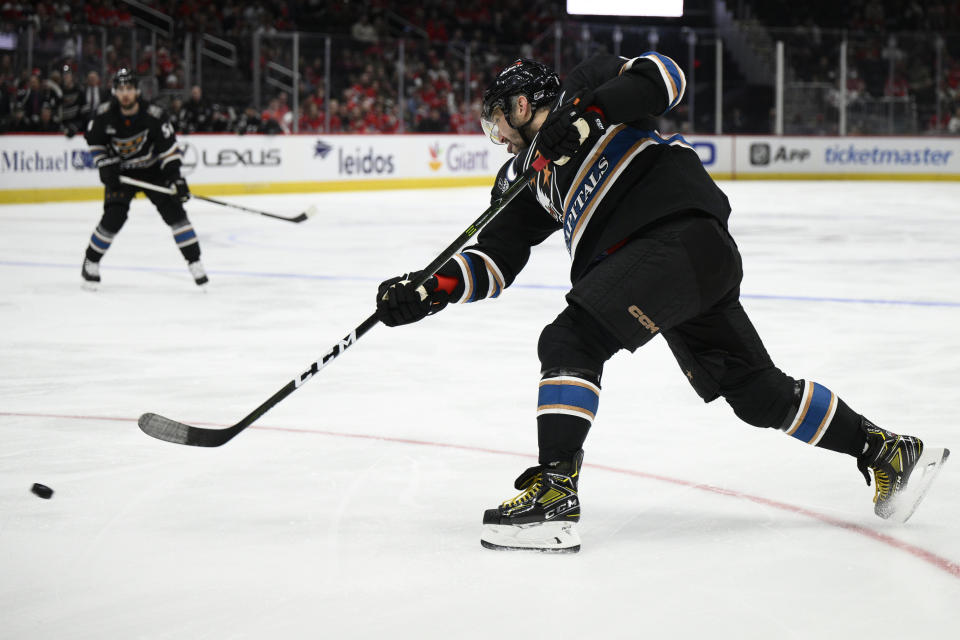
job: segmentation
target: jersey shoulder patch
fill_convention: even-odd
[[[158,105],[150,104],[147,109],[147,113],[154,118],[161,120],[165,120],[163,108]]]
[[[107,101],[100,104],[97,109],[97,115],[101,115],[108,112],[112,106],[112,101]]]

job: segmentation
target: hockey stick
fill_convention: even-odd
[[[222,201],[217,199],[207,197],[193,193],[191,193],[191,197],[223,206],[232,208],[290,222],[298,223],[306,221],[316,211],[316,207],[312,206],[303,212],[293,217],[287,217]],[[159,185],[142,181],[126,176],[120,176],[120,182],[130,185],[170,195],[176,195],[176,189]]]
[[[358,340],[379,322],[375,312],[327,351],[324,355],[236,424],[226,429],[212,429],[185,424],[153,413],[146,413],[140,416],[138,424],[142,431],[152,437],[169,442],[202,447],[216,447],[225,444],[306,382]],[[496,200],[439,255],[423,270],[422,275],[412,284],[415,288],[423,284],[467,242],[505,208],[548,163],[544,157],[538,157],[531,167]]]

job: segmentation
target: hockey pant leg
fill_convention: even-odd
[[[108,188],[105,192],[104,205],[104,211],[100,221],[91,236],[85,254],[86,258],[93,262],[99,262],[110,247],[117,233],[121,230],[127,219],[130,202],[136,193],[134,189],[127,187],[121,187],[120,189],[112,190]]]
[[[738,288],[708,311],[663,333],[683,372],[699,395],[708,403],[721,395],[741,420],[756,427],[781,429],[789,435],[812,445],[856,456],[861,453],[865,444],[865,436],[861,426],[862,417],[825,386],[811,381],[797,380],[785,374],[774,365],[753,325],[740,303]]]
[[[156,207],[164,221],[171,229],[175,243],[188,263],[194,262],[200,259],[201,251],[196,233],[180,201],[175,197],[156,192],[148,191],[147,196]]]
[[[702,301],[709,296],[717,297],[715,290],[726,291],[740,276],[738,257],[726,232],[711,218],[690,212],[648,229],[596,264],[576,281],[566,298],[570,306],[541,334],[539,349],[542,369],[538,408],[538,431],[541,463],[569,459],[581,447],[597,411],[602,365],[620,348],[634,351],[662,331],[700,313]]]

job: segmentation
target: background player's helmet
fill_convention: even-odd
[[[138,83],[135,74],[127,68],[121,68],[115,72],[112,78],[112,92],[115,93],[116,89],[121,86],[128,85],[138,90]]]
[[[559,95],[560,89],[559,77],[552,69],[541,63],[527,59],[518,59],[501,71],[484,92],[481,120],[484,130],[496,143],[500,142],[494,119],[496,109],[501,109],[511,127],[517,128],[510,118],[511,107],[510,98],[521,94],[527,97],[533,110],[549,105]]]

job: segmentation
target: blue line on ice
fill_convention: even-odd
[[[810,296],[744,293],[740,296],[745,299],[856,304],[960,308],[960,301],[913,300]],[[234,276],[260,278],[276,278],[339,281],[355,281],[379,283],[381,279],[372,277],[294,273],[246,271],[225,269],[223,270],[207,270],[212,275]],[[60,268],[78,270],[78,266],[74,264],[15,261],[0,261],[0,266],[13,267]],[[181,268],[138,266],[109,266],[119,271],[162,272],[180,272]],[[515,284],[513,288],[526,289],[567,290],[569,285],[535,284]]]

